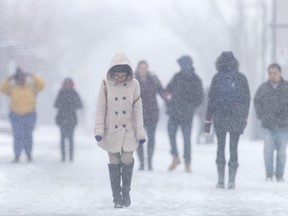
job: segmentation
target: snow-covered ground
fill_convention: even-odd
[[[137,171],[138,165],[137,156],[135,155],[136,162],[132,188],[132,207],[117,210],[113,208],[107,165],[107,158],[106,153],[97,147],[92,135],[77,129],[75,162],[60,163],[59,136],[58,129],[54,127],[42,127],[37,128],[35,133],[34,158],[34,163],[27,163],[23,156],[19,164],[11,163],[13,157],[12,150],[12,139],[8,135],[0,134],[0,216],[77,216],[111,216],[115,215],[132,216],[150,215],[157,216],[223,216],[288,216],[288,182],[281,183],[273,182],[265,182],[262,152],[262,142],[240,141],[239,154],[240,165],[237,177],[237,190],[220,190],[215,188],[216,182],[215,151],[217,145],[193,145],[193,172],[189,174],[184,172],[184,165],[182,164],[173,172],[168,172],[167,168],[171,160],[167,136],[165,131],[158,133],[154,167],[154,172]],[[182,150],[181,136],[178,136],[180,149]]]

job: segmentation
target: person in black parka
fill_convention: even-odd
[[[155,134],[157,125],[159,118],[159,110],[157,101],[156,97],[158,93],[165,102],[166,100],[165,93],[161,83],[155,74],[148,71],[148,63],[142,60],[138,64],[137,69],[135,73],[135,77],[139,82],[141,91],[141,95],[143,110],[144,126],[147,132],[148,140],[148,144],[147,148],[148,154],[148,170],[152,170],[152,159],[154,151],[155,145]],[[144,170],[145,165],[143,145],[139,145],[137,151],[140,163],[140,167],[139,170]]]
[[[205,123],[205,131],[209,133],[211,125],[213,120],[215,130],[218,142],[217,151],[217,157],[216,161],[218,173],[218,181],[217,188],[224,188],[225,172],[226,161],[225,158],[225,146],[226,134],[230,132],[230,149],[229,172],[229,179],[228,188],[231,189],[235,188],[235,178],[238,165],[238,154],[237,149],[240,136],[243,133],[247,123],[250,101],[250,92],[247,80],[244,74],[239,72],[239,63],[231,51],[221,53],[216,62],[216,68],[218,72],[213,78],[208,95],[208,105]]]
[[[82,108],[82,103],[80,98],[78,94],[75,90],[74,87],[74,83],[72,79],[70,78],[66,78],[63,83],[62,89],[59,91],[55,104],[55,108],[59,110],[58,111],[56,118],[56,124],[60,127],[61,135],[61,149],[62,161],[64,162],[66,158],[65,149],[65,139],[67,138],[69,141],[69,151],[70,161],[73,161],[74,149],[74,143],[73,138],[74,134],[74,130],[77,124],[77,121],[76,110]]]
[[[166,89],[167,94],[168,98],[167,107],[167,113],[169,116],[168,127],[168,131],[170,140],[171,148],[171,153],[173,157],[172,163],[169,167],[169,170],[174,170],[178,164],[180,164],[176,142],[176,134],[178,126],[180,126],[183,132],[184,140],[184,148],[185,172],[191,172],[191,138],[192,122],[194,113],[197,107],[202,103],[204,95],[203,90],[202,81],[196,74],[193,66],[193,62],[190,56],[185,55],[176,60],[181,68],[180,72],[176,73],[168,85]]]

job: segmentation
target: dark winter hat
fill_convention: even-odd
[[[177,60],[177,61],[180,66],[182,70],[186,70],[192,68],[193,62],[192,58],[188,55],[184,55],[178,59]]]
[[[238,70],[239,66],[238,60],[235,57],[232,51],[225,51],[221,53],[221,55],[217,58],[216,63],[216,67],[217,71],[221,71],[226,72]]]
[[[74,88],[74,82],[72,78],[68,77],[64,79],[63,84],[62,83],[63,88]]]
[[[17,67],[14,77],[15,80],[18,81],[25,79],[27,75],[27,73],[25,73],[25,72],[22,68],[18,67]]]
[[[19,67],[16,68],[15,77],[24,75],[25,73],[23,69]]]
[[[111,74],[122,72],[126,72],[128,74],[132,73],[132,70],[130,66],[125,64],[126,65],[116,65],[112,67],[109,71]]]

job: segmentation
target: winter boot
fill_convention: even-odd
[[[177,165],[181,164],[180,163],[180,160],[178,156],[174,156],[171,164],[169,167],[170,172],[171,171],[175,169]]]
[[[151,171],[153,170],[152,163],[152,156],[150,155],[148,155],[148,170]]]
[[[185,162],[185,172],[191,173],[192,171],[191,167],[191,163],[189,162]]]
[[[229,166],[229,176],[228,189],[235,189],[235,179],[237,171],[237,166]]]
[[[134,159],[133,162],[129,164],[126,164],[122,163],[122,190],[123,202],[123,206],[128,207],[131,205],[130,193],[131,187],[132,178],[134,163]]]
[[[113,196],[114,208],[121,208],[123,207],[122,204],[121,185],[121,165],[119,164],[108,164],[110,180],[112,192]]]
[[[142,170],[140,171],[144,170],[144,165],[145,167],[144,162],[144,154],[143,145],[139,145],[138,149],[137,150],[138,155],[140,164],[139,170]]]
[[[20,158],[21,157],[17,155],[17,157],[16,155],[12,162],[13,163],[19,163]]]
[[[217,164],[218,180],[218,184],[217,182],[216,188],[223,189],[225,188],[225,164]]]
[[[27,155],[27,160],[28,162],[32,162],[33,160],[31,155]]]

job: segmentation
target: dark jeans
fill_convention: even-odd
[[[15,157],[19,157],[21,154],[23,147],[25,150],[25,152],[28,157],[31,157],[32,147],[32,141],[33,143],[32,137],[32,133],[35,126],[36,118],[36,114],[35,112],[29,113],[25,115],[21,115],[11,112],[10,112],[9,116],[12,126],[14,141],[14,149]]]
[[[73,160],[74,152],[74,139],[73,141],[74,133],[74,127],[60,127],[61,135],[61,150],[62,160],[65,160],[66,156],[66,152],[65,141],[67,138],[69,142],[69,152],[70,160]]]
[[[185,162],[190,163],[191,161],[191,139],[192,121],[192,117],[190,118],[179,120],[172,117],[170,117],[168,123],[168,131],[170,140],[171,148],[171,154],[174,156],[178,156],[178,153],[176,141],[176,135],[178,127],[179,125],[181,128],[183,133],[184,141],[184,156]]]
[[[229,167],[237,168],[239,164],[238,163],[238,144],[240,136],[240,134],[236,134],[230,133],[230,154]],[[217,153],[216,164],[219,165],[226,165],[225,152],[226,136],[228,132],[219,132],[219,130],[216,134],[217,136],[218,144],[217,149]]]
[[[152,158],[154,153],[155,145],[155,134],[157,126],[157,122],[149,121],[147,123],[146,121],[144,126],[147,132],[148,141],[147,143],[148,161],[148,167],[151,168],[152,168]],[[144,168],[144,149],[143,145],[139,145],[138,149],[137,150],[138,155],[140,162],[141,169],[142,168]]]

